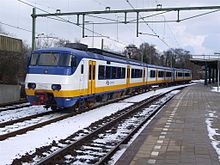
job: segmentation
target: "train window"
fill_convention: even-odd
[[[59,58],[59,66],[71,66],[72,65],[73,67],[73,63],[75,68],[77,65],[76,58],[74,55],[72,59],[71,58],[72,56],[71,55],[61,54]],[[74,61],[72,61],[73,58]]]
[[[185,77],[190,77],[190,73],[185,73]]]
[[[164,78],[164,71],[159,71],[158,73],[158,77],[162,78],[163,76]]]
[[[140,77],[140,70],[139,69],[135,69],[135,77],[138,78]]]
[[[38,59],[38,65],[45,66],[57,66],[59,61],[59,56],[61,55],[54,53],[44,53],[40,54],[40,55]]]
[[[142,70],[140,70],[139,78],[143,77],[142,76]]]
[[[183,73],[182,72],[178,72],[177,76],[179,77],[183,77]]]
[[[122,71],[121,78],[125,78],[125,68],[122,68]]]
[[[96,66],[94,64],[93,66],[93,80],[95,80],[95,72],[96,74],[95,70]]]
[[[166,72],[166,77],[171,77],[171,72]]]
[[[116,79],[117,77],[116,67],[112,67],[112,79]]]
[[[142,70],[138,69],[132,69],[131,78],[141,78],[142,76]]]
[[[84,72],[84,65],[82,63],[81,68],[81,74],[85,73]]]
[[[70,64],[74,67],[76,67],[78,65],[78,61],[77,57],[73,56],[72,57],[72,64]]]
[[[131,78],[135,78],[135,69],[131,69]]]
[[[30,65],[37,65],[37,61],[39,56],[39,54],[32,54]]]
[[[89,68],[89,80],[91,80],[91,73],[92,65],[90,63]]]
[[[105,67],[102,65],[99,66],[98,75],[98,79],[100,80],[104,79],[105,73]]]
[[[155,70],[151,70],[150,73],[150,78],[155,78],[156,76],[156,71]]]
[[[120,79],[121,77],[121,68],[119,67],[117,67],[117,73],[118,77],[116,77]]]
[[[32,59],[31,57],[30,65],[48,66],[65,66],[70,67],[71,65],[75,67],[77,66],[78,62],[77,63],[77,58],[74,56],[65,54],[51,53],[41,53],[39,54],[32,54]]]
[[[111,77],[111,67],[110,66],[106,66],[106,79],[110,79]]]

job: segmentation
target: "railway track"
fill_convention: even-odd
[[[19,162],[26,162],[31,163],[34,159],[34,163],[39,162],[36,164],[97,164],[95,163],[101,164],[109,160],[112,155],[119,149],[121,145],[127,142],[137,131],[147,121],[168,101],[175,95],[173,94],[164,93],[166,94],[155,96],[140,102],[122,110],[117,113],[112,115],[92,124],[87,128],[75,133],[69,137],[65,139],[59,141],[59,143],[55,143],[50,146],[46,146],[40,149],[37,149],[37,152],[31,155],[27,154],[20,159],[15,159],[13,164],[17,164]],[[148,109],[144,108],[149,105]],[[45,157],[43,161],[41,157]],[[47,157],[44,155],[51,155]],[[167,97],[163,99],[166,95]],[[118,134],[121,136],[116,136]]]
[[[0,105],[0,112],[11,110],[13,110],[26,107],[30,107],[31,105],[25,101],[21,101],[21,102],[10,104],[6,104]]]
[[[0,123],[0,141],[8,138],[13,137],[17,135],[23,134],[31,130],[33,130],[44,126],[73,116],[102,106],[116,102],[130,97],[132,96],[124,96],[124,97],[111,100],[108,101],[103,103],[98,104],[89,109],[86,109],[78,111],[67,110],[63,110],[60,112],[55,111],[51,111],[43,113],[33,115],[22,118],[19,118],[15,120],[12,120]],[[26,124],[21,124],[24,123]],[[33,119],[33,123],[32,121]]]
[[[1,131],[0,136],[0,141],[3,140],[7,139],[7,138],[16,136],[27,132],[44,126],[64,119],[70,117],[74,115],[74,113],[60,114],[55,114],[52,112],[45,112],[47,113],[42,113],[44,114],[30,116],[26,118],[17,119],[17,120],[10,121],[3,123],[0,124],[1,125],[0,130]],[[14,123],[11,125],[9,125],[9,123]]]
[[[20,118],[13,120],[9,120],[4,122],[0,122],[0,128],[6,127],[6,126],[15,124],[16,123],[25,122],[23,121],[29,120],[40,117],[54,113],[54,111],[47,111],[47,112],[36,114]]]
[[[165,94],[159,95],[143,101],[128,108],[116,116],[115,116],[107,120],[110,122],[105,122],[98,126],[93,127],[89,132],[81,132],[81,138],[77,140],[73,139],[67,141],[66,146],[40,161],[36,165],[57,164],[104,164],[108,162],[114,154],[119,149],[122,144],[126,144],[135,133],[148,121],[157,113],[159,109],[167,103],[174,95],[165,93]],[[148,108],[144,107],[148,106]]]

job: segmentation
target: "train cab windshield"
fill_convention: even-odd
[[[51,53],[34,53],[31,58],[30,65],[35,66],[59,66],[70,67],[75,65],[76,57],[73,56],[69,54],[65,54]]]

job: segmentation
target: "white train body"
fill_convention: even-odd
[[[31,104],[40,104],[62,108],[66,107],[70,107],[76,104],[77,101],[103,97],[106,95],[111,95],[118,92],[120,94],[148,88],[153,85],[172,84],[176,82],[183,82],[181,83],[189,82],[192,78],[190,70],[182,69],[178,69],[158,66],[145,64],[132,60],[109,53],[108,55],[99,54],[99,52],[82,51],[68,48],[52,48],[48,49],[44,49],[33,51],[27,73],[25,84],[27,98]]]

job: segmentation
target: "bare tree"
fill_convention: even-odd
[[[140,52],[138,48],[133,44],[129,44],[131,45],[126,46],[124,51],[123,54],[124,54],[129,58],[139,60],[141,60]]]
[[[154,64],[160,64],[159,55],[159,54],[156,49],[154,45],[151,45],[147,43],[142,43],[139,48],[141,55],[143,55],[143,60],[145,63]]]
[[[70,41],[65,39],[59,39],[54,42],[54,47],[63,47],[68,43],[70,43]]]
[[[54,39],[49,37],[37,37],[36,40],[36,49],[46,48],[51,47],[53,47],[54,43]]]

